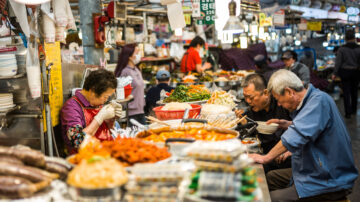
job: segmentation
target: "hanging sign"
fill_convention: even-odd
[[[201,19],[197,21],[197,24],[201,25],[205,24],[210,25],[210,24],[214,24],[215,20],[215,0],[200,0],[200,9],[201,15],[200,17]]]
[[[193,0],[192,7],[192,16],[195,17],[201,17],[200,2],[200,0]]]
[[[320,21],[314,21],[310,22],[307,22],[307,30],[314,31],[321,31],[322,27],[322,22]]]
[[[300,24],[298,24],[298,29],[302,31],[306,31],[307,29],[307,20],[303,19],[302,18]]]
[[[260,13],[259,16],[259,26],[264,26],[262,27],[267,26],[272,26],[272,17],[266,17],[266,14],[264,13]]]
[[[191,15],[189,14],[184,14],[185,22],[186,25],[191,25]]]
[[[46,65],[50,64],[48,63],[53,63],[53,67],[52,65],[50,75],[51,75],[49,83],[49,95],[50,105],[52,124],[53,127],[59,124],[60,111],[62,107],[63,103],[63,99],[62,76],[61,58],[60,49],[60,42],[56,42],[54,43],[45,43],[45,47],[44,45],[46,56]]]
[[[285,14],[284,10],[280,10],[276,12],[275,12],[273,16],[273,24],[276,26],[284,26],[285,24]]]

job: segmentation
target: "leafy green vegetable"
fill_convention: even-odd
[[[166,103],[175,102],[190,102],[197,101],[208,100],[210,97],[211,96],[209,91],[203,86],[197,85],[199,86],[191,85],[190,86],[178,85],[174,90],[170,95],[170,96],[164,99],[165,104]]]

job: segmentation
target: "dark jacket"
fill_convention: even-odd
[[[305,65],[301,63],[297,62],[294,63],[294,64],[289,70],[296,74],[304,84],[305,86],[310,83],[310,73],[309,68]]]
[[[263,110],[257,112],[253,111],[250,109],[246,114],[248,117],[256,121],[267,121],[271,119],[280,119],[291,120],[289,113],[287,110],[279,106],[278,106],[277,102],[275,98],[271,97],[271,103],[270,101],[269,111]],[[273,135],[258,134],[259,139],[260,139],[264,154],[268,153],[278,142],[279,141],[281,136],[284,131],[283,130],[279,130]]]
[[[338,74],[340,69],[351,70],[359,70],[360,64],[360,46],[353,42],[351,42],[342,46],[338,49],[336,58],[334,74],[339,76],[339,74]]]
[[[168,92],[169,92],[175,88],[170,87],[169,85],[164,83],[161,83],[156,86],[149,89],[149,90],[146,94],[146,100],[145,98],[146,104],[145,110],[147,114],[148,113],[151,112],[152,108],[153,108],[156,106],[156,102],[160,100],[160,93],[163,89],[164,90]]]

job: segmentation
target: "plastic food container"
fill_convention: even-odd
[[[163,105],[159,107],[157,107],[153,108],[154,113],[155,111],[156,117],[160,120],[169,120],[178,119],[182,119],[184,114],[185,110],[165,110],[167,111],[162,110]],[[197,114],[200,114],[201,109],[201,105],[199,105],[191,104],[192,108],[192,109],[189,110],[189,117],[193,117]]]
[[[128,85],[124,87],[124,91],[125,97],[126,98],[131,94],[132,90],[132,89],[131,85]]]

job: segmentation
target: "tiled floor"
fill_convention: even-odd
[[[358,112],[356,116],[354,116],[350,119],[344,119],[351,137],[352,143],[352,147],[356,165],[360,172],[360,110],[358,109]],[[360,176],[356,181],[354,186],[353,191],[349,198],[352,202],[359,202],[360,200]],[[343,115],[344,113],[344,108],[342,98],[336,102]],[[360,100],[358,100],[358,107],[359,109],[360,107]]]

